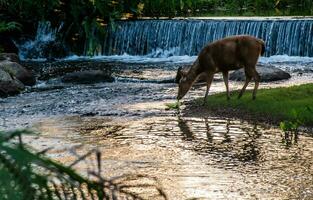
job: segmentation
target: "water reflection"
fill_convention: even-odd
[[[243,153],[240,155],[238,156],[244,161],[257,161],[260,153],[260,148],[258,145],[257,141],[261,136],[260,130],[259,132],[256,123],[253,127],[253,128],[251,131],[247,129],[246,130],[247,139],[245,140],[247,141],[243,146]]]
[[[185,120],[179,116],[178,117],[178,128],[179,126],[181,133],[182,131],[183,140],[193,140],[194,138],[193,133],[188,125],[186,120]]]
[[[234,121],[229,119],[221,120],[214,119],[210,118],[199,119],[195,118],[190,119],[190,118],[185,119],[179,116],[177,119],[179,129],[182,134],[182,139],[185,140],[192,141],[192,149],[200,154],[212,154],[217,156],[215,157],[228,157],[227,161],[234,162],[238,161],[245,162],[257,161],[260,153],[258,144],[257,140],[260,138],[261,134],[256,124],[251,126],[249,125],[243,124],[239,121]]]
[[[298,143],[299,135],[298,131],[287,131],[282,133],[282,144],[285,145],[286,148],[290,148],[293,145],[297,145]]]
[[[210,126],[208,120],[208,118],[206,118],[204,119],[206,130],[206,134],[208,143],[212,143],[213,141],[213,135],[212,135]]]
[[[115,131],[109,131],[117,125],[107,120],[99,120],[96,124],[94,119],[86,118],[71,121],[59,120],[64,123],[44,123],[46,136],[39,138],[40,142],[33,140],[34,146],[44,144],[46,149],[51,144],[55,150],[51,155],[63,162],[72,161],[72,157],[68,156],[60,150],[65,145],[84,143],[79,150],[80,155],[96,147],[102,152],[106,175],[114,176],[126,173],[138,173],[149,174],[159,178],[171,199],[181,199],[206,197],[210,199],[313,199],[313,162],[311,158],[313,154],[313,138],[302,133],[299,135],[283,134],[279,129],[263,127],[259,125],[236,120],[206,117],[207,118],[194,118],[178,116],[180,117],[158,117],[135,121]],[[60,128],[73,131],[66,134]],[[51,138],[62,141],[51,142]],[[77,166],[81,169],[89,167]]]

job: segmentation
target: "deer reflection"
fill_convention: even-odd
[[[214,142],[213,141],[213,137],[211,131],[210,124],[209,126],[208,118],[205,118],[204,121],[205,121],[206,131],[207,141],[210,143]]]
[[[251,161],[256,161],[259,159],[260,151],[258,140],[260,138],[261,134],[258,129],[257,125],[249,126],[242,124],[237,123],[229,119],[224,121],[217,121],[213,119],[207,118],[203,120],[195,121],[193,119],[191,124],[189,119],[183,119],[180,115],[178,118],[178,126],[183,136],[183,140],[193,141],[193,150],[202,154],[204,153],[208,154],[219,155],[232,158],[238,161],[242,161],[246,162]],[[219,135],[223,137],[217,137],[213,135]],[[204,122],[204,126],[200,124]]]
[[[229,134],[230,132],[230,121],[231,120],[227,119],[226,126],[226,130],[223,135],[224,137],[224,141],[223,139],[222,143],[230,143],[231,142],[231,138]]]
[[[238,155],[241,160],[244,161],[254,161],[258,160],[259,154],[260,154],[260,150],[258,146],[257,140],[261,135],[261,133],[259,132],[256,124],[255,123],[251,132],[251,130],[247,128],[243,128],[247,137],[243,139],[246,141],[243,145],[242,148],[242,153]]]
[[[284,133],[283,131],[282,138],[282,143],[286,146],[284,147],[289,148],[293,145],[296,145],[298,142],[299,137],[298,132],[299,131],[285,131]]]
[[[183,135],[183,139],[186,140],[193,140],[194,138],[194,137],[193,133],[188,125],[186,120],[182,119],[179,115],[178,117],[178,126],[180,129]]]

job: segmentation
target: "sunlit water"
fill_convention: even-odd
[[[311,157],[313,152],[313,137],[302,132],[298,137],[287,137],[279,130],[232,119],[221,119],[209,117],[205,118],[176,117],[153,117],[132,121],[110,118],[89,118],[71,117],[43,120],[34,127],[44,133],[36,139],[31,138],[30,144],[40,149],[53,147],[48,156],[70,165],[76,158],[75,154],[81,155],[94,148],[98,148],[102,153],[102,163],[104,167],[103,175],[112,177],[130,173],[135,174],[147,174],[158,178],[168,195],[170,199],[202,198],[207,199],[313,199],[313,192],[313,165]],[[88,162],[79,164],[76,168],[83,172],[90,168],[95,167],[95,160],[90,158]],[[73,151],[68,151],[69,147]]]
[[[175,111],[166,109],[165,103],[174,102],[177,91],[177,85],[173,83],[160,83],[160,81],[173,78],[176,73],[177,63],[169,67],[148,66],[139,70],[136,64],[125,63],[126,68],[115,74],[116,82],[85,85],[62,84],[58,79],[41,82],[21,95],[0,100],[1,104],[0,123],[1,129],[7,129],[29,127],[40,132],[40,136],[25,137],[25,142],[40,150],[51,147],[47,155],[69,166],[77,157],[97,147],[102,153],[103,175],[111,177],[131,173],[147,174],[158,178],[170,199],[202,198],[207,199],[313,199],[313,183],[312,153],[313,139],[311,133],[301,133],[297,136],[292,135],[286,136],[276,127],[266,127],[260,124],[233,119],[205,116],[186,117],[184,110],[187,105],[182,106],[183,112],[179,114]],[[260,88],[278,87],[313,82],[312,73],[307,73],[306,66],[310,66],[311,62],[306,62],[297,61],[273,62],[276,66],[290,70],[293,76],[290,80],[261,84]],[[205,88],[202,84],[193,88],[184,99],[188,101],[204,95]],[[220,75],[217,75],[209,92],[213,93],[226,91]],[[89,158],[86,162],[82,162],[75,166],[84,175],[86,170],[95,166],[94,158]],[[240,89],[244,83],[230,81],[231,90]],[[252,95],[248,90],[246,95]],[[297,70],[295,66],[302,66]]]

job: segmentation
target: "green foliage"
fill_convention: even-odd
[[[21,24],[20,24],[16,22],[12,22],[14,21],[10,22],[0,21],[0,34],[5,33],[7,33],[15,31],[21,31]],[[1,43],[0,45],[0,53],[4,52],[4,49]],[[4,2],[0,1],[0,5]]]
[[[4,32],[8,32],[16,30],[21,31],[21,24],[20,24],[16,22],[8,22],[0,21],[0,33]]]
[[[238,91],[232,92],[233,98],[229,101],[226,100],[226,94],[222,93],[209,96],[206,105],[207,107],[212,109],[219,108],[233,108],[248,112],[253,115],[266,117],[267,116],[270,118],[275,118],[280,121],[289,121],[281,125],[285,128],[294,128],[300,125],[306,125],[313,126],[313,114],[312,110],[313,106],[313,84],[306,84],[302,85],[284,88],[280,88],[264,89],[258,90],[257,96],[256,100],[252,100],[251,96],[251,92],[246,91],[244,95],[241,99],[237,99]],[[203,103],[200,99],[198,103]]]
[[[174,103],[166,103],[165,106],[166,104],[166,109],[171,110],[179,110],[181,105],[182,104],[178,101]]]
[[[280,129],[284,131],[285,132],[290,131],[294,132],[298,130],[300,124],[296,122],[290,121],[282,121],[284,122],[280,122]]]
[[[280,122],[280,126],[281,130],[286,131],[296,132],[298,130],[299,126],[303,124],[303,121],[301,113],[298,110],[292,109],[290,112],[291,119],[288,121],[286,121]]]
[[[46,1],[38,0],[1,0],[2,9],[4,10],[4,14],[8,17],[15,20],[15,21],[22,22],[30,22],[28,21],[37,22],[46,19],[49,14],[51,14],[59,3],[59,1],[57,0],[44,0]]]
[[[313,15],[313,4],[311,0],[239,0],[43,0],[0,0],[0,21],[15,21],[22,25],[23,31],[28,34],[34,33],[39,21],[51,21],[52,25],[59,27],[62,23],[62,28],[60,31],[59,39],[68,45],[75,54],[87,54],[92,55],[96,51],[101,51],[99,44],[104,42],[105,29],[109,23],[113,24],[112,22],[117,19],[135,19],[139,17],[168,17],[187,16],[236,15]]]
[[[157,197],[161,199],[166,199],[166,196],[160,188],[154,183],[143,183],[135,185],[131,182],[143,178],[147,179],[147,176],[137,175],[131,176],[127,175],[109,179],[107,179],[101,176],[101,153],[95,152],[98,163],[98,168],[92,171],[88,171],[88,175],[93,177],[88,179],[80,175],[70,167],[85,159],[92,151],[81,157],[69,167],[60,164],[44,156],[44,152],[35,153],[22,143],[21,134],[30,134],[31,132],[23,130],[22,131],[6,132],[0,132],[0,195],[1,199],[13,200],[17,200],[56,199],[145,199],[139,194],[133,191],[134,187],[139,191],[146,187],[150,191],[155,191]]]
[[[290,111],[290,116],[292,117],[288,120],[287,120],[280,122],[280,129],[284,131],[285,132],[291,132],[296,133],[298,130],[299,126],[303,125],[305,123],[306,119],[305,117],[307,112],[308,113],[311,114],[312,118],[313,116],[313,111],[310,106],[305,106],[307,107],[303,110],[299,110],[293,109]]]

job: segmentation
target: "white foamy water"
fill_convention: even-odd
[[[110,62],[114,62],[135,63],[191,63],[195,60],[197,56],[191,56],[185,55],[181,56],[177,56],[178,54],[179,49],[180,48],[176,47],[175,48],[171,48],[170,50],[157,49],[151,53],[150,53],[146,55],[130,55],[125,53],[122,55],[116,55],[106,56],[102,55],[89,57],[90,56],[80,56],[74,55],[66,58],[63,60],[101,60]]]
[[[172,55],[167,52],[165,53],[155,52],[148,55],[141,56],[127,55],[129,54],[106,56],[95,56],[91,57],[83,56],[76,56],[76,55],[65,58],[64,60],[70,61],[73,60],[90,60],[112,62],[119,62],[133,64],[149,64],[162,63],[185,64],[191,64],[196,60],[197,56],[187,56],[189,55],[180,56]],[[272,65],[283,70],[291,72],[313,72],[313,57],[305,57],[282,55],[276,55],[269,57],[260,57],[258,63],[262,65]]]
[[[102,55],[89,57],[90,56],[80,56],[74,55],[66,58],[63,60],[101,60],[111,62],[137,63],[191,63],[196,60],[197,56],[190,56],[186,55],[180,56],[177,55],[180,48],[176,47],[168,50],[157,49],[151,53],[146,55],[130,55],[125,53],[122,55],[116,55],[106,56]],[[289,55],[274,55],[276,56],[264,57],[260,57],[259,63],[264,64],[284,63],[289,64],[306,64],[313,63],[313,57],[287,56]]]
[[[137,56],[125,54],[122,55],[102,56],[91,56],[93,57],[85,56],[78,56],[76,55],[70,56],[64,59],[65,60],[94,60],[113,61],[129,63],[159,63],[157,62],[166,63],[190,63],[194,62],[197,57],[198,56],[190,56],[186,55],[182,56],[171,56],[167,57],[163,56],[159,57],[153,57],[149,54],[150,55],[141,56]],[[277,56],[265,57],[260,57],[259,62],[259,63],[263,64],[280,63],[296,63],[301,64],[313,63],[313,57],[301,57],[297,56],[279,55],[275,55]]]
[[[146,56],[136,56],[125,54],[121,55],[103,56],[95,56],[91,57],[85,56],[76,56],[76,55],[65,58],[64,60],[99,60],[116,62],[135,63],[192,63],[196,58],[196,56],[186,56],[188,55],[183,56],[179,56],[161,57],[152,57],[148,55]]]
[[[264,64],[277,63],[299,63],[297,64],[304,63],[302,64],[309,63],[313,63],[313,57],[303,57],[297,56],[279,55],[274,55],[276,56],[266,57],[261,57],[259,60],[259,62]]]

